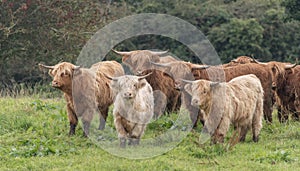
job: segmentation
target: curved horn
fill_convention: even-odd
[[[238,63],[237,60],[238,59],[232,59],[231,62]]]
[[[162,55],[168,53],[168,50],[159,52],[151,51],[150,51],[152,55],[159,55],[157,56]]]
[[[111,77],[107,75],[104,73],[103,74],[104,76],[110,80],[117,81],[118,81],[118,77]]]
[[[193,69],[206,69],[210,67],[211,66],[206,65],[202,65],[192,64],[191,67]]]
[[[253,62],[258,64],[261,63],[257,60],[251,55],[250,57],[251,57]]]
[[[44,65],[40,63],[38,64],[39,66],[40,67],[48,69],[54,69],[54,66],[50,66]]]
[[[293,68],[297,66],[297,63],[293,64],[287,64],[285,65],[285,69],[289,69]]]
[[[193,83],[194,81],[189,80],[181,79],[183,82],[188,83]]]
[[[171,63],[157,63],[150,61],[151,64],[162,67],[171,67]]]
[[[123,56],[124,55],[131,55],[132,52],[122,52],[112,49],[113,53],[114,51],[115,53]]]
[[[73,70],[77,70],[82,67],[80,66],[74,66]]]
[[[151,71],[149,74],[141,76],[137,76],[139,77],[139,80],[141,80],[147,77],[153,73]]]

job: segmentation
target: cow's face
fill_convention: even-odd
[[[244,64],[252,63],[256,63],[258,62],[254,59],[250,57],[246,56],[240,56],[237,58],[232,60],[231,62],[233,63]]]
[[[152,55],[150,52],[146,51],[141,51],[137,53],[132,54],[134,55],[129,56],[126,58],[123,57],[122,60],[126,65],[128,65],[133,73],[133,74],[137,75],[141,75],[143,71],[147,70],[152,69],[150,61],[160,62],[159,61],[159,56],[155,55]]]
[[[143,71],[147,70],[152,69],[152,65],[151,65],[150,61],[155,62],[159,62],[160,58],[159,55],[161,55],[167,53],[167,51],[159,52],[155,52],[148,50],[138,50],[134,51],[126,52],[121,52],[115,51],[117,54],[122,55],[122,61],[125,65],[129,66],[132,73],[136,75],[142,75]]]
[[[198,81],[194,81],[185,85],[184,88],[192,97],[191,104],[192,105],[196,107],[205,108],[209,105],[209,101],[211,100],[211,84],[209,81],[203,80],[196,80]]]
[[[52,86],[59,89],[63,90],[70,90],[72,86],[72,77],[74,70],[74,69],[78,68],[76,66],[70,63],[66,62],[62,62],[54,66],[41,66],[49,69],[49,75],[53,78],[52,82]]]
[[[136,76],[125,75],[125,76],[118,77],[112,80],[111,86],[114,91],[118,94],[124,99],[127,100],[134,99],[139,89],[145,86],[147,82],[146,81],[146,80],[142,78],[142,79]]]

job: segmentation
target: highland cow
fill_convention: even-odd
[[[223,82],[221,83],[204,80],[188,81],[184,88],[192,97],[191,104],[204,110],[207,117],[204,125],[203,132],[214,136],[212,138],[213,143],[219,142],[223,143],[227,132],[231,123],[233,124],[235,129],[237,129],[240,134],[239,140],[244,141],[248,130],[252,127],[253,141],[257,143],[262,126],[263,108],[263,89],[259,79],[254,74],[250,74],[237,77],[228,82],[229,83]]]
[[[134,76],[128,75],[117,77],[107,77],[112,80],[111,86],[116,95],[113,112],[114,118],[114,122],[116,129],[118,133],[118,137],[120,141],[120,147],[124,148],[126,145],[126,141],[129,140],[128,145],[138,145],[147,125],[152,118],[154,109],[154,100],[152,88],[148,82],[144,79],[152,73],[144,76]]]
[[[49,69],[49,74],[53,77],[52,86],[59,89],[64,92],[64,96],[67,103],[67,111],[68,117],[70,124],[70,128],[69,135],[75,134],[75,129],[78,123],[78,119],[80,116],[83,123],[84,136],[88,136],[89,132],[90,123],[93,117],[93,113],[100,113],[100,122],[99,129],[101,130],[105,128],[105,123],[108,113],[108,108],[113,102],[114,95],[113,95],[109,86],[110,80],[106,78],[103,74],[111,76],[119,76],[124,75],[124,71],[121,65],[114,61],[107,61],[103,62],[100,62],[93,65],[88,69],[79,67],[67,62],[63,62],[58,64],[54,66],[47,66],[39,63],[39,67]]]

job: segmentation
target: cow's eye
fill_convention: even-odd
[[[137,88],[139,86],[136,84],[134,84],[134,87]]]
[[[66,75],[63,73],[61,73],[61,77],[64,77]]]
[[[205,89],[203,92],[203,94],[206,94],[207,93]]]

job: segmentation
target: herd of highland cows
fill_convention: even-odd
[[[268,123],[272,123],[272,115],[274,104],[277,108],[278,118],[281,123],[287,122],[289,118],[299,121],[300,107],[300,65],[275,61],[265,62],[260,62],[250,57],[244,56],[239,57],[226,64],[215,66],[196,64],[179,60],[171,56],[165,56],[168,51],[158,52],[147,50],[139,50],[127,52],[112,51],[122,56],[122,62],[130,68],[131,75],[125,74],[122,64],[115,61],[104,61],[96,63],[89,68],[83,68],[67,62],[62,62],[52,66],[39,64],[40,68],[49,69],[49,75],[53,78],[52,86],[63,91],[67,106],[67,112],[70,125],[69,135],[73,135],[80,117],[83,124],[84,135],[88,136],[91,122],[95,113],[99,113],[100,119],[99,129],[104,130],[109,108],[113,104],[114,125],[117,131],[121,148],[127,145],[138,145],[148,123],[166,113],[177,112],[182,108],[187,109],[193,128],[202,123],[204,132],[212,136],[212,143],[222,143],[231,124],[239,134],[239,141],[244,141],[248,130],[252,129],[253,142],[258,142],[263,118]]]

